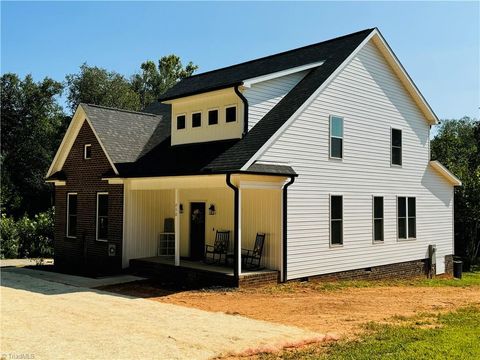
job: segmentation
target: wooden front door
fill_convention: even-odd
[[[204,202],[191,202],[190,221],[190,258],[193,260],[199,260],[203,259],[204,255],[205,245],[205,209],[206,207]]]

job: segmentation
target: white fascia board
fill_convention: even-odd
[[[372,37],[378,33],[375,28],[362,42],[344,61],[329,77],[294,113],[276,132],[267,142],[259,149],[241,169],[242,171],[246,171],[268,148],[281,136],[292,123],[298,115],[302,113],[304,109],[308,107],[318,95],[321,92],[327,87],[346,66],[358,53],[362,47],[372,39]]]
[[[306,64],[301,66],[290,68],[285,70],[272,73],[253,78],[247,79],[243,81],[243,87],[250,88],[254,84],[281,77],[288,75],[317,67],[322,65],[326,61],[319,61],[314,63]]]
[[[430,161],[429,163],[432,167],[434,169],[441,175],[450,183],[454,186],[461,186],[462,182],[437,160],[433,160],[435,161]]]

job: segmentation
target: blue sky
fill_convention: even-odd
[[[7,2],[1,2],[1,72],[15,72],[23,76],[30,73],[38,80],[46,76],[62,81],[67,73],[75,73],[83,62],[116,71],[128,76],[138,70],[141,63],[148,59],[156,60],[163,55],[174,53],[180,56],[184,62],[192,61],[200,66],[199,72],[206,71],[320,41],[374,26],[379,28],[417,85],[440,118],[479,117],[480,49],[479,2],[251,2],[245,3],[215,2]]]

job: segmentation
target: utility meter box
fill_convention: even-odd
[[[116,256],[116,244],[108,244],[108,256]]]
[[[428,250],[428,254],[431,266],[436,264],[436,255],[437,249],[436,245],[432,244],[434,245],[429,245]]]

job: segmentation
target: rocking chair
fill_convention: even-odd
[[[246,249],[242,249],[242,260],[243,266],[247,269],[260,269],[264,243],[265,239],[265,233],[257,233],[254,248],[251,250]]]
[[[205,245],[205,257],[204,262],[210,264],[217,263],[221,263],[222,259],[222,255],[224,258],[224,262],[226,262],[227,253],[229,244],[229,239],[230,231],[219,231],[217,230],[216,234],[216,238],[213,246],[211,245]]]

